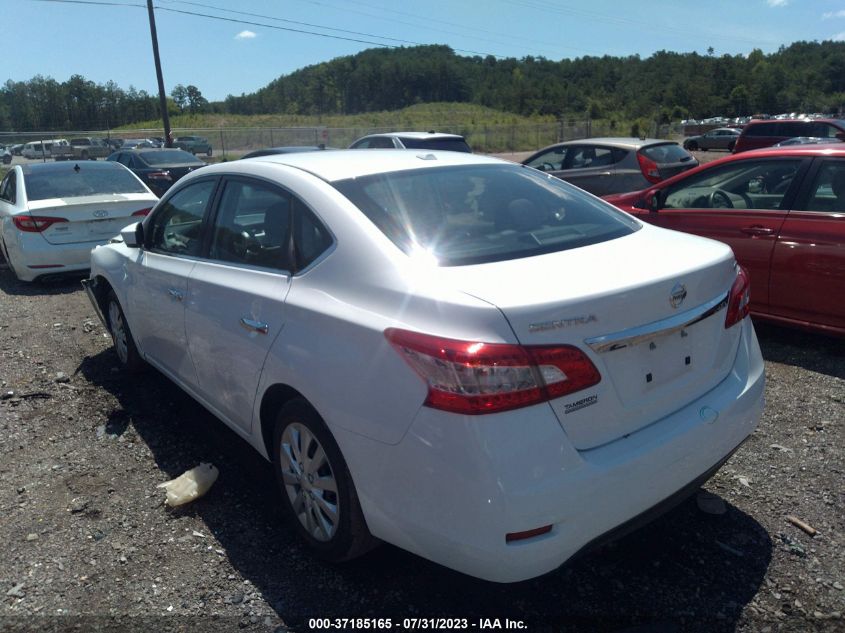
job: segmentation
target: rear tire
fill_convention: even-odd
[[[212,149],[210,146],[207,150],[206,155],[209,157],[213,156],[212,155]]]
[[[114,292],[110,291],[106,301],[106,317],[112,337],[115,351],[122,366],[130,373],[137,373],[143,370],[145,364],[138,351],[121,306]]]
[[[331,562],[342,562],[358,557],[373,548],[379,542],[369,533],[358,499],[354,484],[345,461],[332,435],[316,411],[303,399],[298,398],[289,402],[280,410],[276,420],[272,454],[275,474],[281,490],[283,508],[301,536],[318,557]]]
[[[691,142],[690,144],[689,142],[687,149],[691,151],[696,151],[700,148],[696,142]]]

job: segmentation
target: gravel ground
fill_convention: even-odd
[[[22,285],[2,266],[0,276],[0,631],[307,631],[313,617],[393,617],[393,630],[401,630],[403,618],[466,617],[469,629],[480,630],[485,618],[511,617],[535,631],[679,632],[684,631],[845,631],[845,487],[843,449],[845,437],[845,341],[771,327],[758,326],[768,376],[767,405],[759,429],[706,486],[722,515],[705,513],[693,498],[652,524],[545,577],[514,585],[495,585],[463,576],[386,545],[350,564],[335,567],[313,559],[281,517],[272,470],[247,445],[155,370],[130,380],[120,372],[108,337],[75,279]],[[181,509],[168,510],[156,485],[206,460],[220,468],[220,477],[207,496]],[[792,514],[819,531],[813,538],[787,520]]]

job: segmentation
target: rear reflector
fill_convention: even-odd
[[[12,217],[13,224],[21,231],[26,232],[42,232],[54,224],[69,221],[64,218],[42,216],[24,215],[17,215]]]
[[[543,402],[584,389],[600,382],[601,376],[589,358],[578,348],[571,346],[527,346],[454,340],[393,328],[384,331],[386,338],[411,367],[428,385],[428,394],[424,404],[433,408],[462,414],[475,415],[510,410]]]
[[[726,329],[741,321],[749,314],[750,292],[750,281],[747,272],[742,267],[738,267],[737,276],[732,286],[729,296],[725,324]]]
[[[651,183],[656,183],[661,181],[661,177],[657,163],[646,156],[642,152],[637,152],[637,159],[643,176]]]
[[[552,529],[552,525],[545,526],[526,531],[514,533],[507,533],[505,537],[506,539],[506,543],[510,543],[516,541],[528,539],[544,534],[549,533]]]

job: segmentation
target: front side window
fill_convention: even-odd
[[[779,209],[786,193],[789,189],[802,161],[797,159],[788,160],[749,160],[737,161],[698,173],[667,189],[666,197],[662,206],[668,209],[708,209],[712,208],[765,209]]]
[[[839,213],[845,212],[845,161],[825,161],[817,173],[810,189],[810,197],[806,206],[806,210]]]
[[[201,230],[203,217],[214,190],[215,180],[205,180],[187,186],[173,195],[157,210],[150,222],[148,246],[152,251],[174,255],[200,256],[202,237]]]
[[[573,186],[558,179],[521,166],[499,165],[469,165],[429,168],[379,174],[334,182],[334,186],[362,211],[380,230],[404,252],[413,257],[420,256],[446,266],[471,264],[514,259],[586,246],[628,235],[641,227],[635,220]]]
[[[230,180],[226,185],[218,207],[210,253],[210,258],[226,262],[284,270],[290,270],[288,245],[291,213],[291,196],[285,192],[254,181]]]

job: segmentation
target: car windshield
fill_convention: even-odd
[[[520,166],[500,165],[443,167],[387,173],[335,182],[334,186],[350,200],[392,241],[407,254],[434,257],[440,265],[453,266],[514,259],[580,247],[625,236],[641,228],[635,220],[563,181]]]
[[[407,148],[413,149],[444,150],[471,153],[471,150],[466,141],[460,138],[443,138],[425,139],[409,138],[401,137],[402,144]]]
[[[123,168],[81,168],[68,165],[63,169],[52,169],[35,172],[24,172],[24,180],[27,197],[30,201],[58,198],[66,198],[108,194],[147,193],[147,191],[132,173]]]
[[[205,164],[190,153],[180,150],[163,150],[159,151],[142,152],[141,157],[145,162],[151,166],[166,165],[183,165],[201,166]]]

